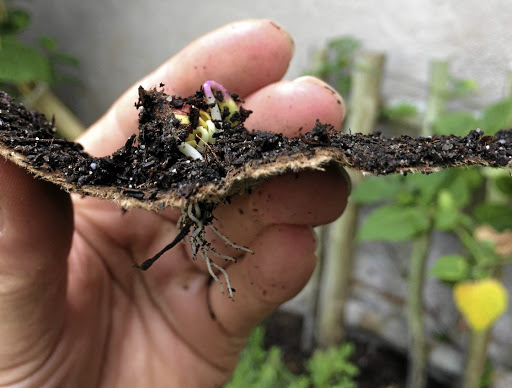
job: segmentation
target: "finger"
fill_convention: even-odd
[[[306,226],[276,225],[266,229],[253,244],[254,254],[229,266],[226,270],[231,284],[236,290],[234,303],[219,292],[217,285],[213,281],[209,291],[211,308],[219,324],[230,334],[236,337],[248,335],[254,325],[273,311],[281,304],[295,296],[305,286],[313,271],[316,263],[314,234],[311,228]]]
[[[80,140],[88,152],[98,155],[106,155],[121,147],[129,136],[137,131],[137,112],[134,107],[134,103],[137,99],[137,89],[140,84],[147,88],[163,83],[168,94],[191,95],[206,80],[213,79],[221,83],[230,90],[245,96],[266,85],[281,79],[287,69],[293,53],[293,42],[289,34],[275,23],[267,20],[247,20],[226,25],[200,38],[189,45],[149,75],[132,86],[112,107]]]
[[[330,167],[324,172],[308,171],[297,174],[289,174],[266,182],[254,189],[251,195],[238,196],[233,198],[230,205],[221,205],[213,212],[216,218],[215,225],[236,244],[249,246],[262,229],[269,225],[278,223],[289,224],[317,225],[330,222],[337,218],[345,208],[349,190],[349,178],[341,168]],[[344,105],[341,97],[323,82],[313,77],[302,77],[294,81],[282,81],[262,89],[247,98],[247,104],[254,112],[251,123],[258,128],[265,128],[291,136],[298,134],[301,128],[309,130],[317,119],[330,123],[337,128],[341,127],[344,114]],[[237,257],[241,254],[226,247],[222,240],[210,233],[207,237],[216,250]]]
[[[267,315],[283,302],[294,296],[306,283],[314,269],[315,263],[314,248],[315,244],[312,229],[306,226],[276,225],[266,229],[254,244],[255,254],[227,268],[231,284],[236,289],[234,302],[219,291],[218,285],[214,281],[208,282],[206,276],[193,271],[184,271],[177,274],[162,292],[168,303],[167,315],[179,336],[203,359],[209,360],[220,369],[227,370],[235,365],[240,350],[245,343],[247,334],[261,318]]]
[[[266,130],[281,133],[288,137],[293,137],[312,129],[317,119],[325,123],[333,125],[336,129],[340,129],[344,118],[345,106],[342,97],[326,83],[314,77],[304,76],[291,81],[283,81],[270,85],[247,97],[244,107],[254,112],[246,122],[246,128],[253,129]]]
[[[66,259],[70,248],[73,225],[72,211],[69,196],[52,184],[34,179],[23,170],[0,157],[0,317],[0,364],[2,368],[1,378],[16,378],[17,374],[29,373],[24,369],[30,360],[45,360],[52,348],[62,326],[67,272]]]
[[[346,174],[341,168],[333,166],[328,168],[323,172],[315,171],[305,171],[299,174],[289,174],[271,180],[260,185],[253,190],[251,194],[234,198],[230,205],[222,205],[214,212],[215,218],[214,225],[235,244],[252,248],[253,241],[261,231],[270,225],[279,224],[302,225],[322,225],[333,221],[339,217],[345,208],[349,191]],[[207,238],[214,248],[218,251],[236,258],[241,256],[245,252],[231,248],[221,239],[213,233],[208,233]]]

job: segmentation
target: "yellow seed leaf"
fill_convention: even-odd
[[[489,328],[494,322],[498,318],[505,312],[508,304],[508,298],[507,291],[503,285],[495,279],[483,279],[485,280],[463,282],[456,284],[453,290],[453,294],[456,305],[472,329],[477,331]]]

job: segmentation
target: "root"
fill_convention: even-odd
[[[229,246],[233,247],[235,249],[244,251],[253,254],[255,253],[247,247],[238,245],[230,241],[228,237],[223,234],[212,224],[211,224],[207,226],[219,237]]]
[[[177,222],[177,226],[180,231],[173,241],[151,258],[145,261],[140,265],[135,264],[134,267],[144,271],[148,269],[155,261],[167,251],[174,247],[179,242],[184,240],[187,236],[191,246],[192,255],[192,259],[196,261],[198,253],[205,260],[208,271],[210,275],[220,287],[221,293],[224,293],[224,287],[223,283],[215,271],[219,272],[224,276],[229,298],[234,300],[234,295],[235,289],[231,287],[230,280],[226,270],[212,260],[211,256],[215,256],[227,261],[236,262],[235,258],[216,251],[206,239],[205,234],[207,228],[211,230],[229,246],[235,249],[250,253],[254,252],[246,247],[238,245],[230,241],[228,237],[221,233],[216,227],[212,225],[213,215],[212,217],[213,205],[196,203],[188,205],[187,209],[182,209],[181,214]]]
[[[157,259],[167,251],[171,249],[178,243],[184,239],[184,238],[189,232],[192,226],[192,223],[188,223],[181,229],[179,233],[172,242],[165,247],[154,256],[152,258],[145,260],[141,265],[133,264],[134,267],[143,271],[147,270]]]

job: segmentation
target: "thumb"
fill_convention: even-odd
[[[66,259],[70,249],[73,226],[72,206],[68,195],[50,183],[36,180],[20,168],[0,157],[0,317],[0,386],[17,381],[30,374],[47,358],[57,339],[62,326],[67,274]]]

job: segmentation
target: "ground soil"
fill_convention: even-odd
[[[346,340],[356,346],[351,361],[358,367],[360,372],[356,380],[357,388],[404,388],[407,374],[407,359],[406,355],[384,342],[373,334],[353,329],[348,329]],[[291,371],[297,374],[306,374],[304,363],[311,355],[312,351],[304,351],[301,347],[300,339],[302,335],[302,317],[297,314],[281,311],[277,311],[264,322],[265,332],[264,344],[266,348],[277,346],[281,349],[284,362]],[[429,376],[426,388],[451,388],[455,385],[444,382]]]
[[[41,115],[14,104],[8,95],[0,92],[0,153],[45,179],[51,180],[68,190],[118,200],[125,199],[126,207],[138,206],[156,209],[152,204],[184,206],[189,201],[220,202],[265,178],[292,170],[316,168],[333,161],[375,175],[416,171],[430,172],[445,167],[478,164],[499,167],[512,166],[512,131],[500,131],[494,136],[486,136],[479,130],[473,130],[464,137],[451,136],[415,137],[405,136],[386,138],[378,134],[363,135],[357,133],[346,135],[338,133],[331,125],[318,123],[311,130],[296,138],[289,139],[279,134],[262,131],[249,131],[242,125],[249,112],[241,109],[240,124],[234,125],[228,121],[222,121],[223,132],[217,135],[217,141],[206,149],[203,160],[188,158],[178,150],[178,146],[188,135],[190,128],[195,128],[199,110],[207,108],[201,89],[192,97],[169,96],[156,89],[147,91],[140,88],[137,106],[140,113],[139,134],[129,137],[123,147],[110,156],[98,158],[87,154],[79,144],[54,138],[55,128]],[[172,113],[179,109],[189,109],[192,126],[182,126]],[[172,200],[162,202],[167,197]]]

